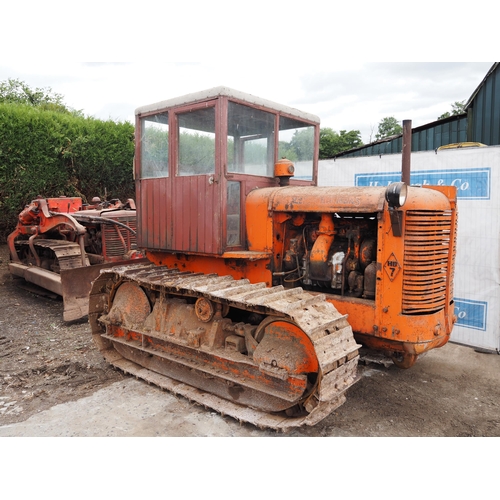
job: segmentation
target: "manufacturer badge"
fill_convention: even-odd
[[[399,263],[394,254],[392,252],[390,256],[384,265],[384,268],[390,280],[393,281],[399,272],[401,268],[400,264]]]

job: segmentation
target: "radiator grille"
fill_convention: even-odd
[[[404,262],[403,273],[403,313],[410,314],[420,314],[437,312],[446,306],[447,286],[452,286],[454,255],[450,255],[450,245],[455,248],[453,244],[455,236],[452,232],[452,219],[454,215],[453,211],[410,211],[406,213]],[[452,297],[453,290],[451,288],[449,297]],[[450,282],[448,285],[448,276],[450,276]]]
[[[132,244],[136,245],[136,235],[125,228],[112,224],[102,224],[103,246],[103,251],[105,259],[109,259],[115,257],[121,257],[130,250]],[[113,219],[128,226],[136,232],[136,217],[118,217]],[[120,234],[123,240],[120,238]]]

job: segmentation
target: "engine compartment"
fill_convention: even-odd
[[[371,213],[354,215],[342,213],[322,214],[293,214],[284,222],[276,233],[276,241],[283,240],[283,254],[276,253],[273,284],[280,284],[286,287],[300,286],[307,290],[322,291],[342,296],[355,297],[374,300],[375,294],[377,242],[377,213]]]

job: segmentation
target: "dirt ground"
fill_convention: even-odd
[[[11,277],[8,269],[9,253],[6,245],[0,245],[0,425],[23,421],[32,415],[60,403],[76,400],[121,379],[122,375],[107,364],[92,344],[87,321],[83,320],[68,324],[62,320],[62,301],[57,297],[39,296],[16,285],[25,281]]]
[[[92,413],[92,401],[104,406],[125,408],[129,402],[134,405],[134,415],[147,405],[158,408],[152,421],[142,418],[140,430],[131,418],[122,433],[101,430],[97,422],[92,430],[94,436],[118,435],[131,436],[274,436],[273,432],[240,423],[130,378],[110,367],[102,358],[92,343],[88,324],[85,319],[69,324],[62,321],[62,303],[60,299],[40,296],[19,287],[8,271],[8,251],[3,244],[0,249],[0,408],[0,435],[38,435],[33,427],[25,427],[28,423],[42,417],[59,419],[60,426],[65,424],[61,413],[75,411],[79,402],[85,401],[84,408],[79,411]],[[500,436],[500,355],[477,352],[471,348],[450,343],[445,347],[432,351],[418,360],[415,366],[406,371],[371,363],[360,365],[361,379],[350,390],[345,404],[313,428],[298,429],[287,435],[292,437],[347,436]],[[48,435],[85,435],[75,430],[69,434],[51,430]],[[168,420],[170,427],[167,433],[164,425]]]

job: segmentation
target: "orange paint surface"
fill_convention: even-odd
[[[248,279],[253,283],[265,282],[267,286],[271,286],[272,280],[271,273],[268,268],[270,260],[270,255],[265,253],[239,252],[231,252],[218,256],[190,254],[172,254],[164,252],[147,251],[147,256],[149,260],[157,265],[165,265],[171,268],[183,271],[198,272],[207,274],[214,273],[221,276],[230,275],[235,279]]]

